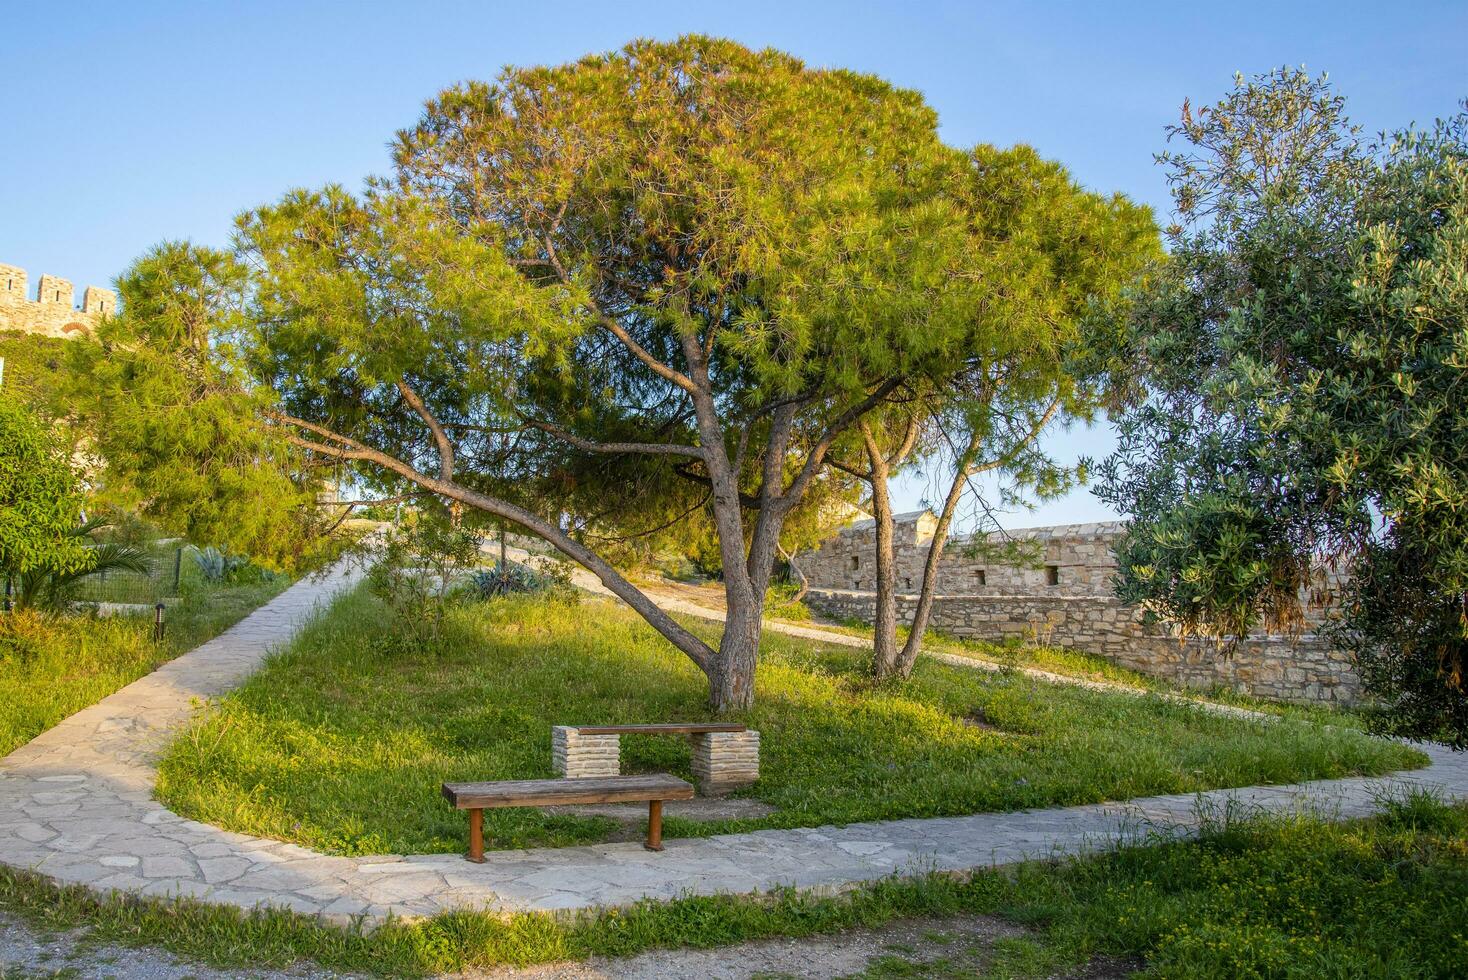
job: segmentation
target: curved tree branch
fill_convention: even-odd
[[[440,474],[443,479],[452,479],[454,474],[454,448],[443,427],[427,407],[420,395],[404,379],[399,379],[394,383],[404,400],[422,420],[431,432],[440,457]]]
[[[902,384],[901,377],[892,377],[882,383],[864,399],[844,412],[831,424],[812,448],[802,469],[790,486],[778,498],[789,505],[798,500],[823,464],[830,446],[845,429],[872,409]]]
[[[296,445],[344,458],[370,462],[438,495],[510,521],[541,538],[571,559],[591,571],[611,591],[625,602],[707,673],[715,668],[715,654],[709,646],[672,618],[606,561],[542,517],[510,503],[461,485],[449,479],[428,476],[402,460],[311,422],[278,412],[268,412],[268,417],[280,424],[297,426],[338,443],[340,449],[286,432],[286,437]]]
[[[673,455],[702,459],[704,454],[698,447],[675,444],[627,442],[599,442],[582,438],[550,423],[521,415],[525,424],[544,432],[587,452],[602,453],[630,453],[656,455]]]

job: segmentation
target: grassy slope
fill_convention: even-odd
[[[85,614],[50,620],[28,615],[0,616],[0,755],[4,755],[80,709],[94,703],[232,625],[285,587],[285,580],[277,584],[201,588],[167,611],[167,629],[163,643],[152,642],[152,616],[96,618]]]
[[[236,830],[286,839],[338,853],[455,852],[463,847],[464,816],[445,807],[436,791],[442,780],[550,777],[550,725],[706,718],[702,677],[632,613],[602,602],[567,607],[522,598],[460,609],[429,652],[404,650],[376,601],[361,591],[339,602],[251,681],[172,745],[162,765],[158,795],[179,813]],[[763,778],[752,794],[779,808],[771,818],[702,825],[669,820],[670,836],[1063,805],[1221,787],[1380,772],[1419,764],[1421,756],[1400,746],[1290,720],[1264,724],[1219,717],[1155,698],[1093,692],[926,662],[906,687],[872,689],[858,651],[767,634],[756,706],[743,720],[762,731]],[[486,830],[502,848],[600,840],[610,822],[516,809],[486,812]],[[623,740],[624,770],[688,772],[688,746],[677,739],[642,737]]]

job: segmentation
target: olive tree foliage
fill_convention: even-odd
[[[1110,378],[1119,404],[1119,449],[1100,467],[1099,495],[1134,518],[1119,554],[1118,593],[1195,633],[1234,639],[1255,628],[1298,629],[1304,607],[1333,581],[1341,581],[1335,640],[1355,652],[1366,688],[1379,699],[1383,729],[1468,742],[1468,691],[1463,687],[1468,618],[1468,180],[1464,114],[1427,131],[1407,131],[1377,142],[1363,141],[1327,80],[1288,69],[1245,80],[1215,105],[1194,111],[1185,103],[1181,123],[1169,131],[1179,147],[1164,154],[1177,210],[1170,257],[1139,286],[1126,315],[1096,321],[1097,350],[1110,351]]]
[[[66,574],[86,569],[93,560],[83,541],[71,532],[80,522],[82,499],[78,478],[63,446],[47,422],[13,398],[0,393],[0,579],[37,574]]]

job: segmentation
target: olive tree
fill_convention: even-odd
[[[1119,592],[1195,633],[1235,639],[1255,628],[1299,629],[1303,607],[1334,580],[1343,580],[1335,640],[1355,652],[1366,686],[1380,701],[1382,727],[1406,733],[1468,741],[1468,415],[1464,384],[1468,363],[1468,152],[1463,115],[1427,131],[1406,131],[1378,144],[1363,140],[1326,80],[1288,69],[1245,80],[1213,106],[1185,110],[1170,135],[1180,146],[1164,155],[1177,209],[1170,258],[1134,291],[1126,314],[1097,321],[1095,350],[1110,350],[1112,387],[1121,404],[1119,449],[1102,467],[1098,494],[1134,517],[1119,556]]]

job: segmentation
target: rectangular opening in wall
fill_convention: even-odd
[[[850,560],[850,568],[854,571],[860,568],[860,556],[852,556]]]
[[[1059,584],[1059,565],[1048,565],[1045,567],[1046,583],[1049,586],[1055,586]]]
[[[987,583],[986,569],[978,569],[975,573],[975,581],[977,586],[985,586]]]

